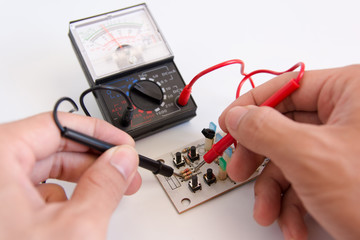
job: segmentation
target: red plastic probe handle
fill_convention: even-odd
[[[210,163],[216,159],[217,157],[221,156],[226,149],[234,143],[237,141],[229,134],[226,134],[221,140],[215,144],[213,146],[203,157],[203,160],[204,158],[205,162]]]
[[[292,79],[292,80],[282,87],[269,98],[262,104],[259,106],[267,106],[274,107],[277,105],[293,92],[300,87],[299,83]],[[223,154],[224,151],[232,144],[236,142],[236,141],[230,134],[226,134],[220,141],[213,145],[213,146],[203,157],[203,158],[205,162],[210,163]]]
[[[270,97],[263,103],[259,106],[265,106],[274,107],[276,106],[287,97],[297,89],[300,87],[299,83],[294,80],[296,79],[293,79],[290,81],[282,87]]]

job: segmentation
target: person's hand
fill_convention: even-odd
[[[258,223],[265,226],[271,224],[277,219],[286,239],[307,239],[307,230],[303,217],[307,212],[333,236],[338,239],[360,239],[360,213],[358,206],[360,195],[360,87],[360,65],[341,68],[306,72],[300,83],[301,87],[275,108],[250,106],[259,105],[289,80],[296,77],[297,73],[290,73],[282,75],[254,89],[240,97],[225,110],[219,119],[220,126],[225,131],[230,133],[239,143],[227,168],[228,174],[233,180],[242,181],[248,178],[263,160],[264,156],[269,157],[271,161],[258,178],[255,184],[255,196],[254,217]]]
[[[63,125],[83,133],[119,146],[111,148],[100,156],[86,147],[67,139],[61,138],[59,130],[55,124],[50,113],[42,114],[20,121],[0,125],[0,201],[1,205],[0,218],[0,239],[105,239],[109,220],[113,212],[124,194],[133,194],[140,188],[141,178],[137,171],[138,161],[138,156],[133,147],[135,142],[129,135],[103,121],[73,114],[59,113],[59,119]],[[78,183],[71,197],[68,201],[64,191],[60,186],[53,184],[38,184],[49,178],[54,178]]]

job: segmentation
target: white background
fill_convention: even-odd
[[[153,0],[146,2],[175,56],[175,61],[185,81],[189,82],[198,72],[210,66],[229,59],[240,58],[246,62],[246,72],[262,68],[277,70],[285,70],[300,60],[306,63],[306,69],[314,69],[336,67],[360,62],[360,2],[355,0],[333,1],[329,0],[313,1],[269,1],[265,0],[241,1],[182,0],[168,1]],[[0,57],[1,82],[0,91],[0,123],[23,118],[37,113],[51,110],[56,100],[64,95],[77,100],[81,92],[88,87],[87,82],[68,39],[68,22],[75,20],[141,3],[141,1],[102,1],[82,0],[42,1],[38,0],[28,1],[9,1],[1,6]],[[258,226],[252,218],[253,196],[253,182],[247,185],[180,215],[176,211],[152,174],[140,169],[144,184],[138,193],[129,197],[124,197],[114,215],[109,228],[108,239],[281,239],[282,235],[276,223],[268,227]],[[235,97],[235,88],[240,78],[238,66],[230,66],[210,74],[196,84],[193,89],[193,96],[198,105],[197,117],[186,123],[137,142],[137,151],[152,158],[201,138],[200,130],[211,121],[216,121],[221,112]],[[309,239],[331,239],[311,217],[306,217],[309,230]],[[101,117],[96,104],[93,100],[88,105],[88,109],[94,116]],[[62,183],[70,195],[75,184]],[[266,75],[261,81],[269,79]]]

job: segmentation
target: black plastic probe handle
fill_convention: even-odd
[[[62,136],[69,139],[87,146],[93,149],[97,150],[101,152],[104,152],[109,149],[115,146],[115,145],[105,142],[101,140],[97,139],[85,134],[81,133],[71,129],[64,127],[64,131],[62,132]]]
[[[103,152],[115,146],[115,145],[106,142],[92,137],[87,135],[68,128],[64,127],[64,131],[62,132],[62,136],[87,146],[98,151]],[[149,170],[155,174],[159,174],[164,176],[169,177],[173,175],[173,168],[162,163],[160,160],[156,161],[147,157],[143,156],[139,154],[139,166],[148,170]]]
[[[173,174],[173,168],[164,164],[159,160],[156,161],[144,156],[140,155],[139,156],[139,166],[149,170],[153,172],[155,174],[159,174],[167,177],[171,177]]]

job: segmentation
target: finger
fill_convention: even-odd
[[[329,79],[338,77],[337,76],[342,73],[340,68],[333,69],[310,71],[306,71],[301,80],[300,85],[301,87],[294,92],[276,107],[277,110],[283,113],[297,110],[298,111],[311,111],[309,112],[317,111],[319,96],[323,86]],[[294,72],[283,74],[251,90],[237,99],[227,107],[219,118],[219,124],[222,129],[226,131],[225,121],[225,117],[228,111],[235,106],[260,105],[286,83],[290,80],[297,77],[298,73]]]
[[[226,124],[231,135],[243,146],[251,151],[270,158],[284,173],[287,179],[295,178],[295,175],[300,176],[305,171],[304,167],[309,166],[300,159],[306,159],[306,153],[302,149],[313,149],[322,144],[324,135],[319,133],[317,127],[312,125],[297,123],[289,119],[274,109],[267,107],[252,107],[248,108],[240,107],[235,107],[228,111],[226,118]],[[282,146],[287,146],[286,148]]]
[[[80,115],[65,113],[59,113],[59,117],[63,125],[82,133],[115,145],[120,145],[127,144],[125,145],[135,146],[135,143],[132,137],[125,132],[115,127],[109,123],[95,118],[80,116]],[[59,151],[74,151],[73,149],[77,150],[82,145],[66,139],[62,138],[63,143],[60,147]]]
[[[99,155],[95,155],[90,153],[66,152],[60,152],[53,154],[47,158],[36,162],[30,175],[30,178],[34,184],[36,184],[50,178],[62,180],[72,182],[77,182],[84,172],[95,162]]]
[[[74,208],[81,206],[79,214],[87,218],[93,218],[97,221],[108,221],[111,215],[136,174],[136,170],[138,165],[138,155],[134,149],[126,144],[121,146],[112,148],[101,155],[98,159],[84,174],[79,181],[77,186],[72,196],[71,201]]]
[[[278,221],[281,229],[286,240],[295,239],[304,240],[302,239],[307,239],[307,229],[306,225],[304,221],[304,217],[306,213],[306,211],[303,205],[295,192],[293,188],[289,188],[287,192],[284,195],[281,209],[281,213]]]
[[[263,226],[267,226],[273,223],[279,217],[281,208],[282,196],[283,192],[287,190],[289,186],[289,182],[285,178],[279,168],[271,162],[269,162],[261,174],[256,180],[254,189],[255,195],[254,218],[259,224]]]
[[[48,203],[53,202],[58,202],[67,200],[67,197],[65,192],[63,188],[60,186],[56,184],[48,183],[44,183],[46,184],[40,184],[36,187],[41,196],[43,197],[44,201]]]
[[[99,156],[97,155],[83,153],[65,152],[61,152],[51,156],[50,158],[36,162],[34,169],[30,177],[33,183],[36,184],[43,181],[47,179],[56,179],[71,182],[77,182],[86,170],[96,161]],[[129,186],[125,194],[127,195],[131,195],[137,191],[141,185],[142,180],[138,172],[134,177],[134,179]]]
[[[52,154],[59,151],[73,151],[84,152],[89,150],[89,148],[67,139],[61,138],[59,130],[55,124],[53,119],[51,113],[44,113],[26,119],[11,123],[0,125],[1,132],[0,139],[0,150],[9,156],[8,160],[12,162],[20,162],[21,167],[25,169],[26,173],[30,172],[34,163],[39,159],[44,159],[48,157]],[[63,125],[80,132],[107,142],[117,145],[125,144],[134,146],[134,141],[128,134],[103,121],[93,118],[67,113],[58,113],[60,121]],[[26,163],[22,159],[27,159]]]
[[[125,195],[131,195],[137,192],[141,185],[142,181],[141,174],[140,176],[139,172],[136,172],[136,173],[133,179],[127,189],[125,193]]]
[[[230,178],[235,181],[237,182],[241,182],[247,180],[255,171],[261,164],[264,160],[264,157],[253,152],[252,152],[240,145],[238,145],[233,154],[227,168],[227,172]]]

